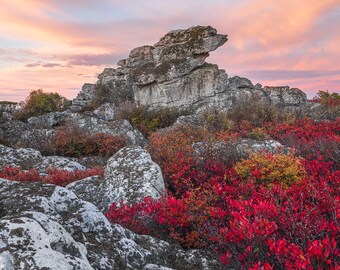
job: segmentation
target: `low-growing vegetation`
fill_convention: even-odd
[[[136,128],[142,132],[144,136],[148,137],[152,133],[160,129],[168,127],[175,123],[178,117],[182,115],[189,113],[185,111],[180,111],[175,108],[170,108],[162,107],[151,109],[144,106],[135,106],[130,102],[126,102],[121,104],[119,113],[118,118],[126,119]]]
[[[57,129],[55,134],[52,140],[52,150],[54,154],[72,157],[93,156],[98,156],[109,157],[116,153],[120,149],[126,145],[126,141],[124,137],[120,135],[113,135],[106,133],[88,133],[84,131],[79,127],[72,124],[68,124]]]
[[[41,89],[37,90],[31,91],[29,95],[26,99],[21,105],[22,109],[18,111],[14,114],[14,117],[19,120],[23,120],[24,121],[31,117],[36,116],[55,111],[62,111],[67,109],[72,103],[64,97],[57,93],[49,93],[43,92]]]
[[[0,172],[0,178],[3,178],[11,180],[29,182],[39,182],[64,186],[68,185],[68,184],[77,180],[83,179],[87,177],[98,175],[102,177],[104,173],[102,167],[94,167],[90,169],[82,170],[68,171],[63,169],[59,170],[55,168],[48,169],[46,175],[41,175],[37,170],[33,168],[28,170],[23,170],[19,167],[4,167]]]
[[[195,127],[188,125],[177,126],[152,133],[149,138],[151,146],[149,150],[154,160],[161,166],[168,193],[158,200],[146,198],[142,202],[131,205],[121,203],[119,207],[113,203],[107,215],[112,221],[139,233],[152,235],[181,245],[186,248],[201,248],[216,252],[222,262],[233,269],[340,269],[339,233],[340,229],[340,188],[339,151],[340,139],[339,118],[330,117],[326,120],[312,118],[301,112],[280,114],[277,108],[270,106],[269,108],[254,106],[250,110],[244,104],[237,109],[227,112],[210,111],[204,117],[204,127]],[[247,158],[238,157],[234,149],[211,153],[213,142],[223,142],[226,147],[233,145],[239,138],[249,138],[258,140],[275,139],[291,149],[288,154],[280,153],[274,154],[262,152],[252,154]],[[210,150],[197,154],[193,143],[202,142],[207,143]],[[226,159],[225,155],[235,156]]]

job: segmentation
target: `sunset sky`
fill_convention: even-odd
[[[212,53],[207,62],[216,63],[227,72],[229,76],[243,76],[263,85],[287,85],[300,88],[312,98],[318,90],[327,90],[340,93],[340,0],[183,0],[179,1],[135,0],[118,1],[114,0],[1,0],[0,17],[0,100],[18,101],[23,100],[31,90],[40,89],[57,92],[69,98],[74,98],[85,82],[94,83],[98,74],[106,67],[115,66],[118,60],[127,57],[129,51],[138,46],[155,43],[170,30],[186,28],[197,25],[210,25],[216,28],[220,34],[228,34],[229,40],[225,45]]]

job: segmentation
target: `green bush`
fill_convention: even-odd
[[[70,106],[71,102],[64,97],[57,93],[44,93],[42,89],[37,90],[31,91],[29,95],[26,99],[22,104],[22,109],[14,114],[14,117],[19,120],[26,120],[31,117],[40,115],[51,112],[58,111],[62,111],[66,109]]]
[[[232,127],[233,127],[234,123],[229,119],[228,118],[228,113],[217,108],[212,108],[203,112],[202,118],[204,127],[211,131],[225,131]]]
[[[125,119],[129,120],[132,125],[140,130],[144,134],[142,135],[148,136],[152,133],[162,128],[168,127],[175,123],[177,119],[181,114],[178,109],[174,108],[169,108],[161,107],[150,110],[145,106],[136,106],[126,103],[124,103],[120,108],[119,118]]]

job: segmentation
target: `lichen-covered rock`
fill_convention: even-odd
[[[114,104],[110,103],[104,103],[93,112],[95,116],[101,119],[106,120],[114,120],[117,113],[117,108]]]
[[[102,209],[107,209],[114,202],[119,205],[122,199],[125,203],[135,203],[140,201],[147,196],[154,198],[159,198],[165,190],[161,169],[157,164],[152,161],[150,155],[142,147],[135,146],[121,148],[113,157],[108,160],[105,172],[105,180],[100,187],[103,201],[99,208]]]
[[[90,202],[97,206],[100,210],[100,204],[101,206],[103,192],[101,188],[101,184],[102,185],[104,181],[104,177],[100,176],[92,176],[76,181],[75,181],[69,184],[65,187],[69,190],[70,190],[76,194],[78,198],[82,199],[82,200]],[[95,194],[96,196],[93,195]]]
[[[165,107],[188,108],[194,109],[205,104],[210,103],[212,98],[221,93],[225,92],[227,88],[228,78],[227,74],[223,70],[219,70],[216,65],[205,64],[201,67],[193,71],[188,74],[175,79],[155,84],[140,86],[133,86],[135,102],[139,105],[154,107],[162,106]]]
[[[53,112],[47,113],[42,115],[29,118],[27,121],[29,124],[39,128],[50,128],[52,127],[61,125],[65,120],[71,113],[71,111],[67,110],[68,111],[60,112]]]
[[[25,148],[32,148],[40,151],[42,154],[47,155],[51,153],[52,149],[52,141],[55,134],[55,130],[50,128],[49,129],[41,128],[32,128],[22,132],[21,136],[19,140],[16,144],[18,146]]]
[[[238,161],[243,158],[246,159],[252,154],[262,152],[275,154],[282,153],[288,153],[290,149],[284,146],[280,143],[274,140],[265,140],[239,139],[241,140],[226,142],[222,141],[218,141],[210,143],[206,142],[197,142],[192,145],[195,151],[198,160],[203,159],[203,162],[208,156],[209,160],[213,160],[224,163],[230,163]]]
[[[128,144],[144,145],[145,141],[144,137],[137,129],[136,131],[128,121],[123,119],[119,120],[108,121],[95,117],[87,115],[81,114],[77,114],[73,116],[72,121],[73,124],[90,133],[107,133],[113,135],[120,135],[126,138]]]
[[[259,84],[254,85],[249,79],[236,76],[229,79],[224,70],[220,70],[216,65],[206,64],[205,59],[209,56],[209,52],[213,51],[224,44],[227,40],[227,36],[218,34],[216,30],[209,26],[197,26],[182,30],[176,30],[168,33],[152,46],[148,45],[135,48],[130,52],[129,57],[118,62],[118,69],[106,68],[98,77],[91,99],[95,96],[105,95],[105,99],[117,106],[128,99],[136,105],[142,105],[152,107],[164,106],[169,107],[197,109],[201,110],[207,107],[231,108],[238,97],[246,95],[251,98],[256,96],[265,101],[270,101],[274,104],[281,106],[298,106],[306,104],[306,95],[298,89],[280,89],[283,87],[263,87]],[[73,103],[78,104],[77,98]],[[85,91],[81,90],[80,95]]]
[[[12,262],[15,269],[61,269],[114,269],[113,253],[109,248],[98,250],[98,245],[111,237],[112,229],[106,218],[92,204],[79,200],[72,192],[60,187],[38,183],[24,183],[0,179],[0,254],[7,253],[13,258]]]
[[[269,97],[273,104],[281,106],[298,106],[305,105],[307,101],[307,97],[305,93],[304,92],[297,88],[289,88],[289,86],[285,86],[271,87],[266,86],[265,88],[264,86],[263,92]]]
[[[92,100],[95,88],[95,84],[85,83],[82,87],[81,91],[80,91],[75,99],[73,99],[72,104],[72,105],[70,108],[71,111],[76,112],[80,111],[85,107],[90,104],[91,100]]]
[[[289,151],[290,150],[277,141],[273,140],[263,140],[263,141],[248,139],[243,139],[239,141],[238,141],[233,144],[239,156],[246,158],[251,154],[253,153],[257,153],[263,151],[267,153],[277,154],[280,153],[288,153]]]
[[[0,141],[6,142],[8,144],[12,146],[13,146],[18,143],[18,142],[21,138],[21,135],[30,128],[28,124],[20,121],[10,120],[4,122],[0,122]]]
[[[34,165],[42,160],[42,157],[41,152],[31,148],[21,148],[15,149],[1,145],[0,146],[0,167],[7,166],[11,167],[15,167],[19,166],[23,168],[24,169],[28,169],[33,167]]]
[[[46,184],[30,182],[19,182],[0,179],[0,269],[10,270],[21,269],[74,269],[81,270],[85,269],[112,270],[157,269],[199,269],[224,269],[213,255],[202,251],[184,250],[177,245],[173,245],[149,236],[138,235],[118,225],[111,225],[102,213],[92,204],[79,199],[74,193],[64,188]]]
[[[118,62],[118,65],[129,68],[134,82],[138,85],[145,85],[156,82],[158,83],[178,78],[189,73],[196,68],[203,65],[209,53],[225,43],[228,40],[226,35],[217,34],[217,30],[209,26],[197,26],[184,30],[178,30],[172,31],[167,34],[157,43],[153,46],[144,46],[136,48],[130,52],[129,58]]]
[[[70,158],[59,156],[44,156],[46,157],[42,157],[41,161],[33,166],[33,167],[41,173],[47,173],[48,170],[54,168],[60,170],[65,170],[71,172],[78,170],[84,170],[87,168],[76,161],[78,160],[74,158]]]

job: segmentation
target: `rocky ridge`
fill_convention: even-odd
[[[259,84],[254,85],[250,80],[237,76],[230,78],[224,70],[219,69],[217,65],[209,64],[205,62],[210,52],[215,50],[227,41],[227,35],[218,34],[216,29],[209,26],[197,26],[184,30],[176,30],[168,33],[152,46],[147,45],[133,49],[127,59],[120,60],[117,64],[118,68],[106,68],[98,77],[97,84],[85,84],[75,100],[73,100],[73,111],[81,110],[93,100],[97,89],[104,89],[111,99],[112,103],[118,104],[123,101],[130,100],[135,104],[151,107],[165,107],[188,108],[196,110],[211,106],[222,108],[228,108],[232,107],[236,99],[243,96],[256,96],[264,100],[283,107],[288,106],[300,106],[306,104],[306,95],[300,89],[285,87],[263,87]]]

